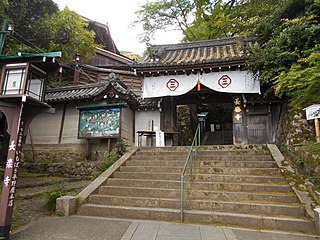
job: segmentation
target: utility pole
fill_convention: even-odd
[[[6,19],[3,20],[2,28],[0,34],[0,54],[1,56],[2,52],[5,42],[7,33],[8,34],[9,33],[8,28],[8,23]]]

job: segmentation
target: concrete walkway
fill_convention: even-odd
[[[255,231],[231,228],[202,225],[175,223],[152,221],[117,219],[76,216],[75,216],[69,217],[48,217],[32,223],[20,229],[12,235],[11,240],[78,240],[315,240],[320,238],[315,236],[304,235],[267,231]]]

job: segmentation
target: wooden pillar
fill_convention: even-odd
[[[85,139],[87,140],[86,143],[86,159],[89,160],[90,160],[91,156],[91,146],[90,139]]]
[[[0,239],[9,239],[11,226],[13,209],[17,182],[17,177],[20,161],[22,148],[22,144],[25,125],[22,114],[23,110],[23,102],[20,107],[17,107],[11,110],[10,115],[6,116],[12,116],[7,118],[12,124],[9,132],[10,136],[7,159],[5,169],[4,178],[2,184],[2,192],[0,206]]]
[[[66,104],[63,105],[62,119],[61,117],[60,129],[59,133],[58,144],[61,144],[62,142],[63,132],[65,119],[66,111]]]
[[[43,112],[55,112],[50,107],[49,109],[47,105],[43,107],[36,107],[33,105],[29,105],[22,101],[18,104],[15,104],[4,101],[0,101],[0,111],[4,113],[6,117],[8,125],[7,131],[10,136],[7,159],[6,161],[4,177],[2,184],[2,190],[0,206],[0,239],[9,239],[12,219],[12,215],[14,203],[17,182],[18,170],[20,162],[23,140],[25,136],[26,130],[35,116]]]
[[[244,119],[243,119],[245,115],[242,101],[242,97],[239,95],[235,95],[233,98],[233,143],[236,144],[243,144],[246,142],[245,135],[246,135],[245,132]]]
[[[74,74],[73,85],[77,85],[77,84],[79,80],[79,70],[78,66],[76,66],[74,72]]]
[[[319,119],[317,118],[314,119],[315,125],[316,136],[316,140],[319,144],[320,142],[320,128]]]
[[[161,122],[161,130],[167,132],[172,132],[176,131],[177,115],[176,103],[173,97],[166,97],[164,98],[163,99],[162,105]]]

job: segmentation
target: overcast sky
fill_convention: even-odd
[[[135,13],[146,0],[103,0],[105,1],[97,0],[52,0],[58,4],[61,11],[66,5],[69,9],[74,11],[81,15],[90,19],[104,24],[108,24],[113,40],[120,51],[130,51],[134,53],[142,54],[145,49],[145,43],[139,43],[139,35],[142,31],[142,26],[132,26],[132,22],[136,19]],[[181,34],[177,32],[170,31],[157,34],[156,40],[150,43],[157,44],[178,43],[181,38]]]

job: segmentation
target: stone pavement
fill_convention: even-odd
[[[50,217],[39,220],[19,229],[13,233],[11,240],[102,240],[313,240],[320,239],[320,237],[304,235],[267,231],[258,231],[203,225],[188,224],[152,221],[104,218],[75,216],[69,217]]]

